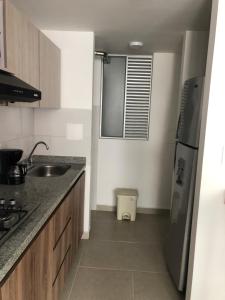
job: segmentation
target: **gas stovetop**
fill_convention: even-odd
[[[39,204],[31,202],[23,203],[23,201],[15,199],[8,199],[0,198],[0,245],[6,241],[12,233],[13,232],[18,228],[21,224],[39,205]]]

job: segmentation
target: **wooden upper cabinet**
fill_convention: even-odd
[[[5,0],[5,42],[5,62],[6,68],[17,76],[22,80],[34,87],[38,89],[40,88],[39,79],[39,30],[17,9],[12,5],[10,1]]]
[[[40,32],[40,88],[42,92],[42,99],[40,102],[40,108],[60,108],[61,104],[61,52],[56,45],[49,40],[44,34]]]
[[[54,108],[60,108],[61,102],[61,52],[42,32],[31,23],[26,16],[22,13],[8,0],[0,0],[3,5],[3,12],[2,12],[4,21],[3,24],[4,48],[4,61],[1,65],[17,76],[20,79],[34,87],[41,90],[42,94],[42,100],[30,103],[20,102],[11,103],[8,105],[27,107]]]
[[[9,71],[13,73],[19,78],[25,82],[38,89],[40,88],[39,63],[39,30],[8,0],[4,0],[4,25],[5,57],[5,66]],[[20,106],[35,107],[39,107],[39,102],[34,102],[32,103],[15,103],[15,105]]]

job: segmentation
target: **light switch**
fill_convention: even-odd
[[[66,127],[66,138],[69,140],[83,140],[83,124],[80,124],[68,123]]]

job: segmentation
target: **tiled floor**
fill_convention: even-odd
[[[95,212],[92,213],[92,227],[90,241],[82,241],[81,249],[75,265],[70,275],[62,298],[66,300],[177,300],[184,299],[177,292],[167,272],[163,252],[163,242],[165,238],[168,222],[168,218],[163,216],[138,214],[136,222],[118,222],[114,213],[108,212]]]

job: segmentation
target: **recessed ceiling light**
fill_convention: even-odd
[[[133,41],[129,42],[129,47],[136,50],[137,49],[139,49],[143,47],[144,45],[144,43],[140,41]]]

